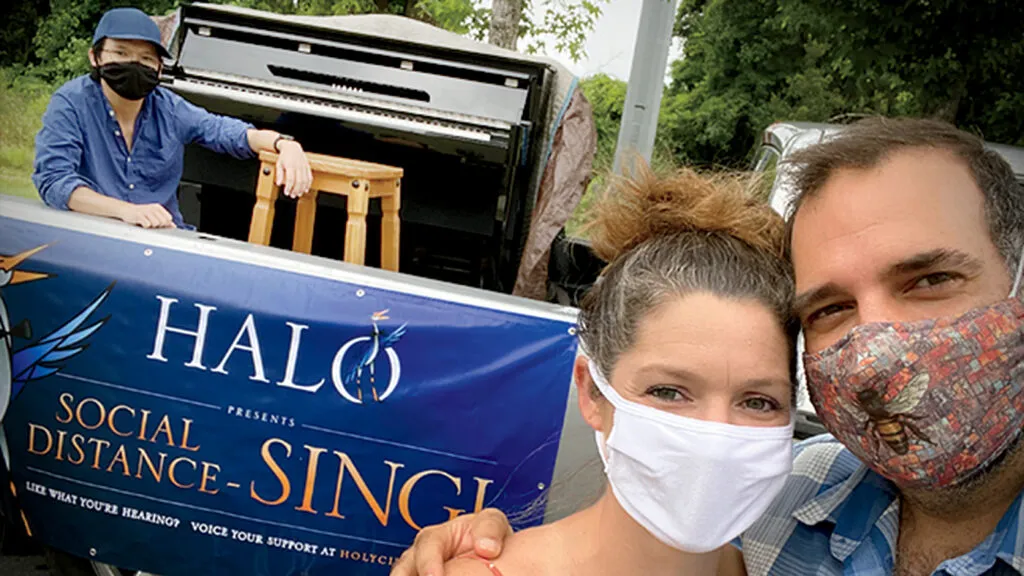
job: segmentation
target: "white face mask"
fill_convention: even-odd
[[[661,542],[678,550],[701,553],[717,549],[736,538],[759,518],[782,488],[792,468],[793,418],[785,427],[747,427],[687,418],[625,400],[608,383],[591,361],[590,373],[601,393],[615,408],[613,427],[606,440],[598,430],[596,435],[598,447],[613,494],[628,514]]]

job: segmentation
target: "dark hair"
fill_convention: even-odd
[[[613,178],[609,188],[595,204],[588,231],[595,253],[609,264],[580,304],[579,327],[582,348],[607,376],[621,355],[634,344],[637,325],[645,316],[668,299],[696,292],[707,292],[721,296],[756,300],[773,312],[789,343],[791,378],[795,382],[795,340],[799,328],[791,313],[794,286],[790,264],[783,256],[785,226],[781,217],[752,194],[752,180],[734,175],[702,176],[691,170],[682,170],[669,177],[659,178],[640,161],[635,178]]]
[[[99,60],[99,54],[103,51],[107,38],[102,36],[99,40],[94,43],[91,49],[97,61]],[[91,66],[90,73],[90,78],[98,82],[100,79],[99,71],[97,66]]]
[[[799,151],[786,160],[795,167],[795,193],[788,210],[786,237],[786,254],[790,255],[793,217],[807,198],[813,198],[836,171],[845,168],[866,169],[876,166],[897,151],[909,148],[929,148],[949,150],[966,164],[984,196],[985,213],[991,239],[1003,258],[1010,273],[1014,273],[1024,242],[1024,191],[1017,182],[1012,168],[1002,156],[986,148],[982,140],[945,122],[931,119],[905,118],[898,119],[868,118],[845,128],[837,135],[823,142]]]

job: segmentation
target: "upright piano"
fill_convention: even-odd
[[[403,167],[402,247],[401,272],[505,292],[511,291],[534,200],[555,70],[541,60],[519,56],[442,31],[412,19],[387,15],[328,17],[287,16],[226,6],[193,4],[181,8],[171,46],[173,57],[162,78],[165,86],[212,112],[233,116],[295,136],[307,150]],[[194,146],[187,148],[182,186],[182,207],[187,220],[204,232],[244,239],[247,234],[258,169],[255,161],[240,161]],[[341,260],[346,216],[344,199],[326,195],[320,199],[312,253]],[[294,200],[280,199],[271,245],[289,247],[294,217]],[[367,265],[379,263],[379,207],[372,204],[367,243]]]

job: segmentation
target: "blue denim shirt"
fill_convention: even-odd
[[[229,154],[238,158],[249,158],[255,155],[248,144],[246,132],[252,125],[236,119],[213,114],[190,103],[172,91],[159,87],[146,97],[135,124],[133,147],[129,152],[112,108],[99,83],[86,75],[67,82],[54,94],[43,117],[43,126],[36,138],[36,151],[33,181],[44,202],[54,208],[67,209],[70,196],[77,187],[85,186],[105,195],[136,204],[160,203],[171,214],[177,227],[186,229],[178,206],[177,191],[183,167],[184,145],[197,143],[216,152]]]

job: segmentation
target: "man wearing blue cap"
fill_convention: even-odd
[[[89,54],[93,72],[67,82],[54,94],[43,117],[43,126],[36,139],[36,154],[33,180],[43,200],[52,207],[114,218],[147,228],[175,227],[192,228],[184,223],[178,206],[177,189],[183,166],[184,145],[193,143],[239,158],[249,158],[263,150],[279,152],[277,179],[291,198],[307,193],[313,177],[303,149],[294,139],[270,130],[258,130],[242,120],[212,114],[192,104],[168,89],[157,86],[163,57],[168,57],[157,24],[138,8],[117,8],[106,12],[97,27]]]

